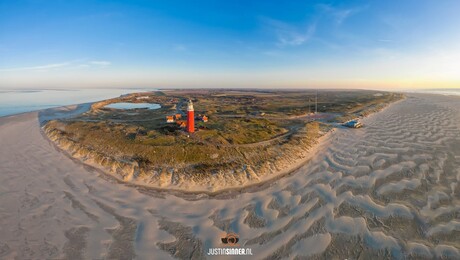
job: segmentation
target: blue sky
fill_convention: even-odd
[[[376,88],[380,89],[457,87],[460,82],[460,15],[460,0],[345,1],[69,1],[47,0],[19,1],[0,0],[0,88],[129,87],[254,87],[287,88],[303,87],[318,88]]]

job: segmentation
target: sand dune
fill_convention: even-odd
[[[70,159],[58,151],[41,134],[37,113],[0,118],[0,259],[86,258],[153,259],[202,259],[210,247],[221,247],[220,236],[226,230],[239,234],[241,246],[250,247],[256,259],[297,258],[379,258],[432,257],[460,259],[460,160],[460,101],[458,97],[412,94],[408,98],[364,120],[367,127],[360,129],[339,129],[330,135],[310,162],[291,175],[252,191],[224,194],[213,198],[208,195],[178,196],[168,193],[160,193],[119,183],[90,168]]]

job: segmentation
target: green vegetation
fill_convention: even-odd
[[[230,118],[228,119],[220,119],[210,122],[205,125],[207,129],[198,132],[197,135],[205,138],[206,141],[213,142],[213,139],[217,137],[223,137],[218,140],[224,140],[230,144],[244,144],[255,143],[268,140],[280,134],[288,132],[278,124],[267,119],[249,118]]]
[[[319,91],[318,102],[319,119],[315,119],[307,113],[314,110],[315,91],[244,91],[222,90],[167,90],[159,92],[136,94],[100,102],[93,105],[91,111],[75,118],[50,122],[44,127],[47,134],[64,146],[87,157],[96,156],[101,164],[110,162],[135,163],[141,169],[139,175],[147,176],[163,173],[172,167],[177,171],[189,176],[196,174],[215,174],[222,171],[243,172],[250,176],[248,165],[256,172],[268,171],[283,161],[289,162],[298,157],[312,146],[320,135],[332,127],[327,122],[338,122],[350,118],[365,115],[382,108],[386,104],[401,98],[399,94],[369,91]],[[193,99],[196,113],[209,115],[209,122],[196,122],[197,131],[190,135],[174,123],[166,123],[165,116],[184,112],[187,99]],[[155,110],[140,109],[130,110],[120,110],[104,108],[105,105],[116,102],[147,102],[160,104],[162,108]]]

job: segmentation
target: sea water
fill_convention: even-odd
[[[61,106],[93,102],[116,97],[126,94],[136,92],[154,91],[156,89],[73,89],[56,89],[52,90],[48,89],[18,90],[10,90],[0,89],[0,117],[10,115]]]
[[[450,88],[452,89],[429,89],[413,90],[407,91],[405,92],[412,93],[419,93],[434,94],[447,95],[451,95],[460,96],[460,89],[454,88]]]

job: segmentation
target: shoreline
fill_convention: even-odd
[[[6,118],[8,117],[21,115],[29,113],[40,112],[47,110],[54,109],[82,104],[91,103],[95,103],[100,102],[107,99],[102,99],[95,101],[76,104],[72,104],[60,106],[52,106],[48,108],[45,108],[34,110],[23,112],[16,113],[12,114],[0,115],[0,119]],[[395,93],[408,94],[419,94],[436,95],[443,96],[456,97],[454,96],[460,97],[460,91],[459,94],[445,93],[424,92],[423,90],[419,91],[395,91]],[[174,89],[154,89],[156,90],[145,89],[144,91],[138,92],[131,92],[126,94],[139,93],[155,91],[163,91],[176,90]],[[76,90],[46,89],[39,89],[36,91],[44,91],[48,90],[55,91],[74,91]],[[116,89],[125,90],[125,88],[107,88],[110,89]],[[132,89],[135,90],[143,90],[141,89]],[[383,91],[386,92],[393,92],[391,91]],[[96,88],[99,89],[105,89],[103,88]],[[116,95],[115,97],[111,97],[113,98],[117,98]],[[253,90],[257,90],[259,89],[255,89]]]
[[[353,249],[358,245],[369,258],[378,257],[391,250],[393,256],[414,256],[430,258],[460,257],[456,229],[456,213],[460,208],[459,162],[460,150],[460,105],[458,98],[416,94],[407,96],[406,101],[395,103],[365,119],[366,129],[338,129],[325,138],[316,155],[301,168],[271,181],[240,189],[211,194],[206,192],[196,193],[148,188],[118,181],[112,176],[66,156],[41,134],[37,112],[0,120],[0,151],[2,208],[0,220],[4,239],[0,244],[2,258],[78,258],[70,245],[85,244],[79,251],[80,258],[98,259],[113,255],[121,249],[132,248],[132,255],[141,258],[157,257],[166,259],[172,256],[170,249],[182,252],[191,248],[197,252],[205,252],[210,247],[220,247],[220,232],[236,231],[243,247],[251,247],[259,259],[279,256],[278,247],[286,247],[293,256],[305,256],[306,249],[315,248],[319,258],[338,254],[337,244],[342,255],[356,258],[364,254]],[[305,239],[297,236],[306,233]]]
[[[136,188],[148,193],[149,190],[161,193],[166,193],[175,195],[183,198],[185,197],[198,196],[200,200],[204,196],[215,198],[220,196],[218,195],[226,195],[223,197],[226,197],[244,192],[254,192],[259,190],[263,187],[270,186],[270,185],[283,177],[291,175],[299,169],[306,165],[314,155],[318,147],[322,146],[335,130],[334,128],[326,132],[316,140],[316,142],[310,149],[306,157],[298,161],[291,167],[275,173],[265,175],[266,177],[257,182],[252,181],[240,186],[231,186],[216,190],[196,189],[187,190],[174,187],[161,187],[154,185],[142,184],[137,182],[125,181],[115,175],[108,172],[102,167],[96,164],[85,162],[78,158],[74,157],[67,151],[59,147],[59,145],[49,138],[42,127],[40,127],[40,134],[54,149],[76,163],[97,172],[107,179],[113,180],[120,184]]]
[[[149,194],[153,192],[163,194],[171,194],[176,196],[194,200],[207,197],[218,198],[227,198],[245,192],[255,192],[270,186],[277,181],[286,176],[290,176],[309,163],[313,156],[318,152],[319,148],[324,146],[335,131],[337,127],[333,127],[322,134],[306,152],[305,157],[296,161],[288,167],[276,172],[267,172],[261,175],[259,180],[250,180],[239,185],[230,185],[215,189],[211,189],[206,185],[183,186],[182,184],[176,185],[169,185],[162,187],[158,184],[141,183],[140,181],[125,181],[115,174],[109,172],[105,167],[92,162],[88,162],[77,157],[75,157],[68,151],[62,148],[46,134],[42,123],[55,118],[63,118],[62,113],[69,113],[66,117],[80,114],[90,110],[91,106],[96,102],[82,104],[48,109],[39,114],[40,120],[40,131],[42,136],[57,150],[73,161],[87,167],[103,176],[115,181],[120,184],[124,184],[131,187],[135,187],[138,191]],[[383,108],[362,118],[365,119],[385,110],[392,105],[400,102],[406,99],[404,96],[402,99],[385,105]],[[47,115],[51,111],[60,113],[61,117],[53,117],[53,115]],[[83,107],[80,111],[70,110],[73,108],[77,109]],[[42,120],[44,116],[47,120]]]
[[[0,118],[34,112],[38,112],[50,109],[55,109],[61,107],[71,106],[76,104],[93,103],[112,98],[116,98],[123,95],[131,93],[140,93],[145,92],[156,91],[159,89],[141,88],[135,88],[131,89],[123,88],[95,88],[63,89],[43,89],[40,88],[36,89],[17,90],[9,89],[5,89],[7,95],[0,99],[0,103],[5,99],[4,107],[0,107]],[[25,94],[34,93],[32,98],[30,95],[22,96]],[[62,94],[55,94],[56,91]],[[51,97],[48,96],[51,91]],[[12,111],[11,107],[15,108]],[[0,93],[2,93],[1,88]]]
[[[267,175],[272,177],[270,178],[265,178],[258,182],[253,182],[240,186],[232,186],[214,191],[208,190],[189,190],[174,188],[160,187],[152,185],[142,184],[134,182],[124,181],[116,176],[107,172],[101,167],[97,165],[86,163],[79,159],[74,157],[67,151],[59,147],[56,143],[49,139],[41,127],[40,128],[40,134],[54,149],[68,158],[77,164],[83,165],[85,169],[93,172],[97,172],[102,179],[114,181],[118,184],[122,184],[129,187],[133,187],[140,192],[155,197],[166,195],[171,195],[192,201],[208,198],[219,199],[228,199],[242,193],[253,193],[264,189],[270,186],[280,179],[284,177],[293,175],[299,169],[307,165],[314,155],[316,153],[310,152],[304,160],[300,160],[294,166],[279,172]],[[318,147],[323,146],[335,131],[333,128],[320,137],[319,137],[316,144],[311,148],[316,150]],[[154,195],[153,193],[159,193]]]

